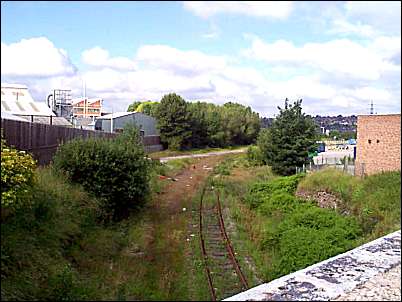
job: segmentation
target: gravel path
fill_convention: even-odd
[[[395,267],[384,273],[380,273],[372,278],[372,279],[357,287],[355,289],[348,293],[339,297],[332,301],[401,301],[401,263]]]

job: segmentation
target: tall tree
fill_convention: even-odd
[[[182,149],[189,147],[189,140],[192,134],[191,127],[191,117],[188,109],[188,105],[184,99],[174,93],[163,96],[163,97],[156,111],[157,125],[160,131],[161,141],[169,146],[168,148],[173,150]]]
[[[132,112],[136,111],[137,107],[143,102],[139,101],[135,101],[131,104],[130,104],[127,110],[128,112]]]
[[[286,99],[284,109],[278,107],[280,114],[274,120],[271,128],[265,129],[259,134],[258,142],[264,157],[264,161],[271,166],[273,171],[281,175],[290,175],[296,172],[296,168],[308,163],[308,153],[314,151],[316,135],[314,120],[310,117],[302,113],[301,100],[296,101],[293,105],[288,105],[288,99]]]
[[[158,109],[159,103],[160,102],[145,101],[147,102],[143,102],[137,106],[136,110],[137,112],[141,112],[150,116],[155,117],[156,117],[157,107]]]
[[[197,148],[208,146],[210,140],[208,135],[208,131],[207,110],[208,104],[204,102],[196,102],[194,103],[188,103],[188,108],[190,113],[192,134],[190,140],[191,146]]]

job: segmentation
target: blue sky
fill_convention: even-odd
[[[250,106],[264,116],[273,116],[286,97],[291,99],[302,98],[305,112],[315,115],[360,114],[368,112],[371,99],[377,105],[377,113],[400,113],[400,49],[401,29],[400,2],[269,2],[152,2],[45,2],[14,2],[2,1],[1,6],[2,82],[27,84],[35,99],[43,100],[52,89],[59,88],[72,89],[74,96],[82,95],[82,83],[85,78],[88,96],[103,98],[108,109],[124,111],[132,101],[145,99],[160,100],[164,93],[177,92],[190,101],[203,100],[220,104],[231,98]]]

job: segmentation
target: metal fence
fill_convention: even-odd
[[[342,159],[330,158],[326,158],[325,160],[319,161],[318,160],[315,164],[312,160],[309,164],[298,167],[296,167],[296,173],[309,172],[317,171],[326,168],[331,167],[342,171],[351,175],[355,175],[355,164],[353,159],[348,159],[350,158],[346,157]]]

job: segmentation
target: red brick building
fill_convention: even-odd
[[[387,115],[360,115],[357,119],[357,143],[355,167],[355,175],[361,176],[364,175],[369,175],[386,171],[401,170],[401,114],[391,114]]]
[[[73,105],[73,115],[76,117],[99,117],[101,116],[102,106],[102,99],[96,98],[79,98],[72,101]]]

